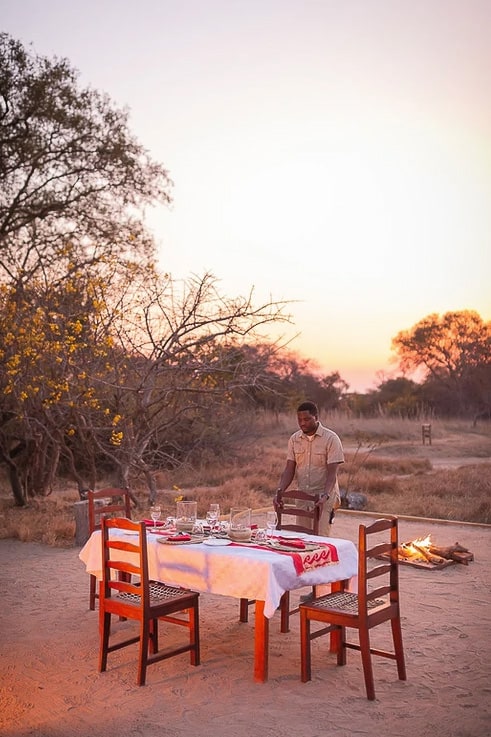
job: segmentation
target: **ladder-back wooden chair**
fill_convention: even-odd
[[[282,493],[283,506],[277,509],[278,522],[277,529],[311,533],[315,535],[319,535],[320,507],[314,505],[319,499],[319,494],[311,494],[307,492],[299,490],[288,490]],[[283,518],[287,516],[296,518],[295,522],[285,522]]]
[[[97,529],[101,529],[101,517],[106,516],[115,517],[113,516],[131,518],[131,501],[129,491],[122,489],[110,487],[96,491],[87,490],[89,533],[90,535]],[[98,584],[96,576],[90,575],[89,588],[89,610],[95,610],[95,602],[98,597]]]
[[[318,535],[319,531],[321,508],[315,505],[320,495],[298,490],[288,490],[282,493],[283,507],[277,509],[278,523],[277,530],[286,530],[309,534]],[[290,609],[290,592],[286,591],[283,595],[280,605],[281,617],[281,632],[289,632],[289,617],[299,611],[298,607]],[[295,520],[285,522],[284,518],[293,516]],[[315,595],[315,587],[312,587],[312,594]]]
[[[99,629],[100,633],[99,672],[106,671],[108,653],[138,642],[139,648],[137,682],[140,686],[145,684],[147,666],[182,653],[189,652],[191,665],[198,666],[200,661],[199,616],[199,593],[182,588],[174,587],[149,579],[146,530],[145,522],[133,522],[125,518],[103,518],[101,524],[103,574],[99,604]],[[185,643],[159,651],[159,641],[158,624],[160,620],[187,628],[189,632],[189,640]],[[138,620],[139,624],[139,634],[110,644],[112,614],[124,619]],[[121,531],[124,535],[111,535],[111,531]],[[132,534],[125,537],[125,531]],[[184,616],[175,617],[178,612]]]
[[[319,499],[318,494],[311,494],[298,490],[289,490],[282,493],[282,497],[285,502],[284,507],[276,509],[278,521],[276,530],[287,530],[316,535],[319,533],[320,508],[315,506],[315,502]],[[290,591],[283,594],[280,604],[281,619],[280,624],[280,632],[285,633],[289,632],[289,616],[298,612],[298,607],[290,610]],[[248,607],[255,602],[245,599],[240,599],[240,622],[248,622]],[[287,522],[283,521],[286,516],[294,517],[295,521]],[[308,505],[309,507],[300,506],[298,502]]]
[[[395,660],[399,679],[406,680],[406,672],[401,629],[398,574],[398,522],[396,517],[378,520],[367,526],[359,525],[359,541],[358,588],[356,594],[345,591],[328,594],[305,604],[300,605],[301,663],[301,680],[305,682],[311,679],[311,641],[325,634],[334,632],[337,636],[331,641],[336,644],[338,665],[346,665],[346,649],[354,649],[361,652],[367,698],[371,700],[376,699],[371,655],[376,655]],[[386,621],[390,622],[393,644],[393,651],[372,648],[370,641],[370,630]],[[358,644],[346,641],[346,628],[358,629]],[[311,629],[311,622],[318,622],[328,626],[315,630]]]

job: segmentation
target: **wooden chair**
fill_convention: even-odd
[[[284,506],[277,509],[278,522],[277,527],[278,530],[287,530],[316,535],[319,535],[319,528],[321,509],[314,504],[319,499],[319,494],[312,494],[299,490],[286,490],[282,495]],[[280,603],[281,619],[280,631],[283,633],[289,632],[289,619],[290,615],[295,614],[299,611],[298,607],[290,609],[290,592],[286,591],[283,595]],[[287,516],[294,516],[297,521],[284,523],[283,518]],[[302,504],[309,504],[310,509],[305,508]],[[312,587],[312,593],[315,597],[315,587]],[[306,524],[300,524],[303,520]]]
[[[278,530],[286,530],[319,534],[320,507],[314,505],[319,499],[319,494],[311,494],[307,492],[298,490],[288,490],[282,493],[282,498],[284,502],[283,507],[277,509],[278,522],[277,527]],[[296,516],[296,522],[291,522],[286,524],[282,521],[284,516]],[[308,504],[313,507],[310,509],[306,509],[302,504]],[[302,524],[298,520],[299,517],[306,524]]]
[[[287,502],[283,508],[276,509],[278,519],[277,530],[288,530],[316,535],[319,533],[320,507],[313,506],[310,510],[298,505],[298,502],[314,505],[318,498],[318,494],[311,494],[298,490],[289,490],[282,493],[282,498]],[[280,632],[285,633],[289,632],[289,616],[298,612],[298,607],[290,610],[290,591],[283,594],[280,604],[281,619],[280,624]],[[240,599],[240,622],[248,622],[248,607],[255,602],[245,599]],[[296,522],[284,523],[283,516],[295,516]],[[304,526],[298,522],[298,517],[305,521]]]
[[[87,489],[89,533],[90,535],[95,530],[101,528],[101,517],[106,516],[112,516],[125,517],[131,520],[131,502],[129,492],[126,490],[111,487],[96,491]],[[89,590],[89,610],[95,610],[95,602],[99,595],[97,590],[98,585],[96,576],[90,575]]]
[[[354,593],[345,591],[328,594],[300,606],[301,658],[301,680],[305,682],[311,679],[311,641],[327,633],[336,633],[337,665],[346,665],[346,649],[351,648],[361,652],[367,697],[370,701],[375,699],[374,681],[371,654],[396,660],[399,680],[407,680],[401,630],[398,579],[398,524],[396,516],[378,520],[367,526],[359,525],[358,592]],[[370,629],[390,620],[393,643],[393,652],[372,648],[370,641]],[[358,629],[358,643],[351,643],[346,640],[346,628]],[[310,630],[312,621],[329,625],[315,631]],[[377,533],[387,533],[381,543]],[[381,555],[385,559],[382,563],[378,560]]]
[[[199,593],[149,580],[146,532],[145,522],[133,522],[125,518],[102,518],[101,520],[102,540],[103,576],[101,584],[99,606],[99,629],[100,633],[99,672],[106,671],[108,653],[139,642],[139,652],[137,682],[140,686],[145,684],[147,665],[190,651],[190,663],[196,666],[200,664],[199,618]],[[159,620],[186,627],[189,631],[189,643],[171,647],[159,652],[158,627]],[[138,620],[139,624],[139,634],[110,645],[111,615],[117,615],[121,618]],[[110,537],[111,530],[123,530],[138,536],[132,537]],[[188,616],[180,617],[172,616],[180,612]],[[121,573],[125,574],[122,581]]]

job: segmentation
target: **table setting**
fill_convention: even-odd
[[[233,509],[225,520],[214,510],[215,517],[198,518],[193,503],[193,507],[181,508],[174,518],[156,519],[156,511],[146,521],[149,574],[152,579],[202,592],[255,601],[254,668],[255,681],[267,681],[268,622],[274,615],[285,592],[326,583],[345,585],[357,572],[357,549],[351,540],[319,537],[308,534],[276,529],[276,522],[272,515],[267,528],[260,528],[251,524],[251,510],[242,509],[238,515]],[[101,552],[100,531],[95,530],[78,555],[89,573],[101,579]],[[124,531],[113,531],[115,535],[124,535]]]
[[[144,519],[148,534],[157,535],[157,542],[164,545],[204,545],[208,547],[221,548],[228,546],[245,547],[273,553],[289,554],[293,562],[297,575],[320,566],[337,563],[339,559],[335,545],[314,539],[303,533],[283,531],[279,534],[275,534],[277,523],[276,511],[272,510],[266,513],[266,528],[259,528],[252,523],[252,510],[248,508],[231,508],[228,521],[220,519],[220,509],[218,504],[211,503],[205,518],[197,518],[197,501],[181,501],[177,503],[176,516],[161,520],[161,506],[152,505],[150,512],[151,519]]]
[[[197,517],[197,503],[192,501],[177,502],[176,516],[161,519],[161,510],[156,510],[154,505],[149,518],[144,520],[147,532],[148,555],[153,578],[175,585],[180,585],[206,592],[221,593],[239,598],[260,599],[265,602],[265,616],[272,617],[284,591],[327,582],[347,579],[356,574],[357,554],[352,542],[284,530],[276,530],[276,514],[273,510],[266,514],[266,528],[260,528],[252,523],[252,511],[246,508],[232,508],[227,518],[221,518],[219,507],[215,504],[203,518]],[[100,572],[100,549],[93,535],[79,555],[86,564],[87,570],[97,576]],[[349,549],[348,559],[345,552],[347,545]]]

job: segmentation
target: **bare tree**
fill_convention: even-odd
[[[127,488],[131,471],[145,477],[152,501],[155,494],[154,472],[162,468],[172,468],[200,455],[206,449],[217,457],[230,446],[231,430],[238,421],[234,418],[242,396],[253,387],[266,389],[269,380],[267,355],[263,352],[261,357],[242,349],[257,338],[259,332],[271,323],[290,319],[282,312],[286,304],[270,302],[255,306],[251,294],[242,298],[227,299],[218,291],[216,279],[210,274],[190,278],[187,282],[177,284],[167,277],[154,274],[154,280],[147,271],[143,282],[135,290],[135,279],[130,286],[137,294],[111,326],[113,336],[112,367],[102,378],[93,380],[105,411],[110,408],[109,423],[103,433],[92,430],[98,449],[118,470],[118,482]],[[101,419],[84,415],[83,428]]]

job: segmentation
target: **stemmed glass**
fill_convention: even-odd
[[[263,528],[258,528],[254,536],[254,542],[258,545],[263,545],[267,543],[267,530]]]
[[[157,525],[157,521],[160,520],[161,514],[161,509],[160,505],[154,505],[151,507],[150,514],[153,521],[153,526],[150,531],[153,532],[157,532],[158,530]]]
[[[215,503],[211,503],[208,510],[206,514],[206,520],[210,527],[210,532],[213,533],[216,528],[218,524],[220,512],[219,504]]]
[[[277,516],[276,511],[268,511],[266,515],[267,536],[270,542],[272,540],[273,532],[276,528],[277,522]]]
[[[176,528],[176,521],[175,517],[171,516],[168,516],[165,521],[164,525],[164,529],[174,532],[175,532]]]

